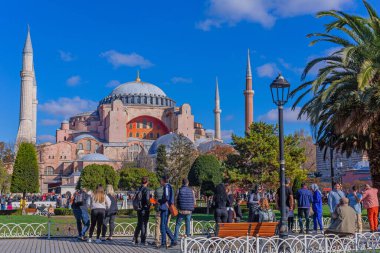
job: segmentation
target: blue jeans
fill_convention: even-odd
[[[179,230],[182,223],[182,220],[185,219],[186,235],[187,237],[191,236],[190,232],[190,228],[191,214],[183,214],[179,213],[177,218],[176,223],[174,237],[174,241],[177,242],[179,233]]]
[[[73,208],[73,213],[76,220],[77,225],[78,235],[81,237],[85,236],[85,235],[88,230],[90,225],[90,221],[88,213],[86,209],[82,208],[75,208],[74,210]]]
[[[168,226],[168,220],[169,214],[170,216],[169,210],[161,210],[160,212],[161,222],[160,226],[161,234],[161,245],[164,246],[166,245],[166,235],[168,235],[171,241],[171,243],[174,243],[174,236]]]
[[[323,211],[314,211],[313,218],[313,227],[316,232],[319,224],[319,226],[321,231],[323,231],[322,213],[322,212]]]
[[[306,232],[310,231],[309,230],[309,222],[310,224],[309,215],[309,208],[298,208],[298,214],[300,230],[302,232],[304,231],[302,218],[305,217],[306,223]]]
[[[6,210],[6,208],[5,204],[1,204],[1,210]]]

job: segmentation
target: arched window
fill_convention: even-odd
[[[54,168],[50,166],[46,167],[44,170],[44,174],[47,175],[54,175]]]
[[[143,119],[143,128],[147,128],[147,120],[145,119]]]
[[[148,98],[146,97],[144,97],[144,103],[147,104],[148,102]]]
[[[88,140],[86,142],[86,150],[89,150],[87,151],[91,150],[91,142],[92,141]]]
[[[64,141],[68,140],[67,139],[66,135],[65,137],[64,135]]]
[[[81,143],[79,143],[77,149],[79,150],[83,150],[83,144]]]
[[[157,132],[157,138],[161,137],[160,136],[159,132],[158,134]]]
[[[137,103],[140,104],[141,104],[141,97],[138,97],[137,99]]]
[[[139,133],[136,133],[136,137],[139,138]]]
[[[153,128],[153,122],[149,122],[149,127],[152,128]]]
[[[143,138],[146,138],[146,133],[144,133],[143,136]]]
[[[133,137],[133,135],[131,131],[129,134],[129,137]]]
[[[99,144],[97,142],[95,145],[95,152],[96,154],[98,147],[99,149]]]

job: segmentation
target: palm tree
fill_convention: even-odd
[[[376,12],[367,2],[363,1],[369,16],[368,18],[349,14],[339,11],[318,12],[317,17],[329,17],[332,22],[325,24],[325,33],[314,33],[307,36],[313,38],[311,45],[322,42],[332,43],[337,48],[332,54],[312,60],[307,64],[301,77],[304,82],[290,94],[296,97],[293,109],[303,100],[312,97],[304,105],[301,110],[299,116],[306,115],[310,120],[316,140],[321,148],[331,145],[335,148],[350,155],[354,151],[366,151],[368,155],[371,169],[372,179],[375,187],[380,188],[380,19]],[[314,67],[319,67],[316,77],[309,80],[305,80]]]

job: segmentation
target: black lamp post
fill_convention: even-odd
[[[290,85],[280,73],[277,78],[272,82],[270,86],[273,102],[278,106],[279,128],[279,148],[280,154],[279,158],[280,162],[280,198],[281,218],[280,237],[283,238],[288,235],[287,218],[286,206],[285,185],[285,170],[284,147],[283,119],[283,107],[288,100],[289,95]]]

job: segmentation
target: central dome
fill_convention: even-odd
[[[175,107],[175,102],[166,95],[160,88],[153,84],[145,82],[142,82],[138,75],[135,81],[128,82],[120,85],[113,90],[110,94],[99,102],[99,105],[105,104],[109,104],[116,100],[121,100],[124,105],[134,105],[168,107]]]
[[[128,82],[120,85],[113,90],[110,95],[110,96],[119,95],[146,95],[151,96],[166,97],[166,94],[158,87],[150,83],[143,82],[139,81],[131,81],[133,82]]]

